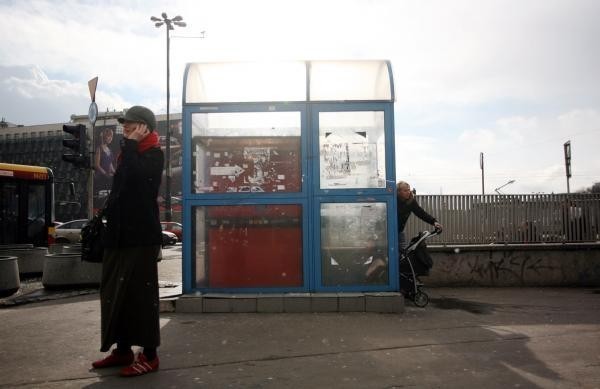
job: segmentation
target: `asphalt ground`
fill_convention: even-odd
[[[161,367],[158,372],[135,378],[120,378],[117,369],[92,370],[90,362],[103,356],[99,351],[100,333],[100,315],[97,288],[45,291],[39,278],[30,278],[24,282],[18,296],[0,301],[0,388],[387,388],[600,388],[600,288],[429,288],[430,304],[425,308],[417,308],[407,302],[405,312],[400,314],[356,313],[211,314],[161,312]],[[181,249],[179,245],[165,249],[159,267],[161,298],[174,298],[181,293]]]
[[[158,349],[162,364],[158,372],[135,378],[120,378],[117,369],[92,370],[89,363],[103,355],[99,351],[99,302],[97,293],[0,308],[0,388],[7,388],[319,388],[600,388],[600,288],[430,288],[431,303],[425,308],[416,308],[407,303],[405,312],[400,314],[354,313],[251,314],[161,313],[162,346]]]

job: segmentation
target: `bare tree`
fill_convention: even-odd
[[[581,193],[600,193],[600,182],[595,182],[591,187],[581,190]]]

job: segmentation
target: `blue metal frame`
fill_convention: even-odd
[[[313,163],[311,167],[313,179],[311,183],[313,188],[311,200],[313,235],[312,258],[314,263],[312,284],[315,291],[391,291],[398,290],[398,277],[392,276],[398,273],[398,246],[395,186],[395,148],[393,110],[393,103],[387,102],[344,102],[332,103],[310,103],[310,144]],[[339,287],[323,285],[321,279],[320,208],[320,204],[332,202],[345,203],[368,202],[385,202],[387,206],[387,214],[388,222],[387,226],[388,252],[388,272],[390,279],[388,285],[378,285],[368,286],[364,285]],[[384,111],[386,184],[386,188],[368,188],[330,189],[324,190],[320,189],[319,126],[319,112],[348,112],[351,111]]]
[[[198,113],[257,112],[299,112],[301,120],[301,146],[302,192],[268,193],[192,193],[191,187],[192,177],[192,171],[191,158],[184,158],[182,174],[183,196],[183,220],[184,226],[192,226],[192,209],[197,206],[225,205],[290,204],[300,204],[303,208],[302,232],[303,240],[303,273],[304,285],[300,287],[274,288],[195,288],[193,284],[192,242],[193,238],[191,228],[184,228],[182,272],[183,276],[183,293],[190,293],[194,291],[207,292],[205,291],[234,293],[241,292],[248,293],[268,291],[274,293],[307,291],[310,287],[310,251],[309,215],[309,208],[310,179],[308,176],[308,130],[307,107],[305,103],[272,103],[214,104],[191,105],[183,107],[183,140],[184,156],[191,156],[192,151],[191,146],[191,119],[193,114]]]
[[[311,255],[307,252],[309,243],[303,238],[309,235],[309,216],[307,201],[298,201],[295,199],[282,199],[274,200],[253,199],[247,198],[241,199],[235,203],[215,199],[211,200],[190,200],[184,207],[184,222],[186,226],[191,226],[193,208],[200,206],[215,206],[260,205],[295,204],[303,206],[302,219],[302,235],[303,239],[302,248],[302,257],[303,285],[299,287],[288,287],[232,288],[194,287],[192,277],[195,273],[195,267],[191,260],[192,259],[191,252],[193,241],[193,237],[189,228],[184,230],[184,237],[183,241],[184,249],[184,263],[183,267],[184,281],[183,293],[190,293],[194,291],[204,292],[227,293],[251,293],[268,292],[272,293],[295,292],[304,292],[308,290],[310,285],[311,263],[305,259]],[[188,249],[188,255],[185,254]]]
[[[388,194],[395,191],[395,170],[394,151],[395,147],[393,123],[393,105],[390,103],[379,103],[375,102],[365,103],[354,103],[311,103],[310,112],[311,152],[316,162],[312,167],[314,190],[314,195],[365,195]],[[319,112],[358,112],[360,111],[384,111],[384,119],[386,142],[385,146],[386,158],[385,164],[386,168],[386,188],[363,188],[341,189],[320,189],[319,150]]]
[[[395,209],[395,198],[383,195],[378,195],[374,196],[320,196],[315,198],[314,205],[312,212],[314,222],[313,237],[314,246],[313,247],[312,258],[314,258],[313,279],[314,290],[325,292],[357,292],[380,291],[397,291],[399,286],[398,271],[398,262],[397,223]],[[321,252],[320,210],[323,203],[386,203],[386,208],[388,221],[387,228],[388,254],[388,269],[389,281],[387,285],[363,285],[327,286],[322,284]]]
[[[386,60],[391,84],[391,100],[381,101],[321,102],[317,101],[291,102],[229,103],[210,103],[194,104],[185,102],[187,83],[188,69],[184,72],[183,105],[182,121],[183,127],[183,168],[182,172],[183,198],[183,253],[182,269],[184,293],[201,292],[251,293],[268,291],[273,293],[292,292],[327,291],[352,292],[357,291],[398,291],[398,243],[395,186],[395,151],[393,103],[395,99],[391,63]],[[303,287],[275,288],[195,288],[193,284],[192,241],[192,209],[198,206],[231,205],[255,205],[298,204],[303,207],[302,219]],[[268,112],[301,111],[301,149],[302,191],[295,193],[192,193],[191,188],[192,179],[191,118],[194,113],[255,112]],[[387,207],[388,266],[389,281],[388,285],[379,285],[323,286],[321,280],[320,227],[320,208],[322,203],[333,202],[355,203],[360,202],[385,202]],[[319,112],[339,112],[342,111],[384,111],[385,141],[386,188],[319,190],[320,173],[319,168]],[[309,63],[307,62],[307,89],[306,100],[310,96]]]

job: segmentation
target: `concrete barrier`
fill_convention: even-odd
[[[20,287],[20,279],[19,274],[18,261],[17,257],[11,256],[0,256],[0,298],[2,298],[10,296],[18,291]]]
[[[50,254],[80,254],[81,252],[81,244],[79,243],[72,244],[70,243],[65,244],[59,243],[58,244],[54,244],[49,247],[48,252]]]
[[[45,256],[44,269],[42,279],[42,283],[44,287],[49,289],[58,288],[89,287],[97,287],[100,283],[102,271],[102,263],[96,263],[82,262],[80,254],[59,253],[61,254],[48,254]]]
[[[422,279],[427,286],[593,286],[600,286],[600,244],[591,243],[565,244],[552,244],[492,245],[448,246],[430,246],[428,250],[434,261],[434,265],[429,276]]]
[[[47,247],[35,247],[28,245],[5,245],[0,247],[0,256],[14,256],[18,258],[19,272],[21,275],[30,274],[40,274],[43,272],[45,255],[49,254]]]

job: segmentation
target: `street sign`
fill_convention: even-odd
[[[98,82],[98,77],[96,77],[88,81],[88,86],[90,93],[90,95],[92,102],[95,102],[95,94]]]
[[[88,118],[93,127],[94,126],[97,119],[98,111],[97,105],[93,100],[89,107],[88,114]]]

